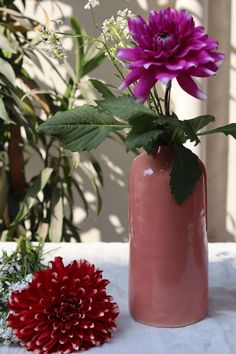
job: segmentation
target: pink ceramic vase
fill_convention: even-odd
[[[129,189],[130,254],[129,294],[130,312],[135,320],[148,325],[162,327],[176,327],[190,325],[204,318],[207,313],[208,305],[208,262],[207,239],[207,213],[206,190],[206,175],[204,165],[199,161],[203,173],[193,192],[182,204],[178,205],[171,194],[169,185],[170,179],[169,175],[174,152],[174,146],[161,146],[150,155],[143,153],[133,161],[130,172]]]

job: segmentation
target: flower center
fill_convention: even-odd
[[[54,321],[52,320],[66,321],[70,321],[76,318],[77,318],[78,313],[79,314],[81,310],[81,306],[78,302],[76,298],[71,298],[64,302],[63,301],[58,304],[53,305],[49,310],[48,308],[48,319]]]
[[[168,39],[169,35],[167,32],[163,32],[157,35],[157,36],[162,40]]]
[[[177,43],[177,39],[175,34],[163,31],[159,31],[161,32],[156,33],[154,37],[153,38],[153,49],[157,51],[158,52],[164,51],[167,52],[171,50],[175,47]]]

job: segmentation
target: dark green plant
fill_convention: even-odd
[[[37,132],[37,128],[43,121],[42,116],[47,117],[61,110],[73,109],[75,100],[84,98],[79,90],[82,77],[88,74],[99,65],[105,58],[104,52],[95,50],[89,53],[89,48],[92,44],[85,44],[83,39],[78,38],[75,54],[76,63],[70,79],[66,80],[61,75],[57,64],[39,45],[46,30],[49,36],[48,40],[55,40],[53,32],[44,29],[42,24],[22,14],[17,6],[12,1],[0,0],[0,19],[0,229],[1,239],[10,241],[27,232],[34,240],[39,233],[46,241],[68,241],[73,237],[78,241],[80,240],[79,231],[73,224],[74,193],[78,193],[83,207],[87,213],[89,209],[82,186],[77,182],[74,172],[75,166],[83,178],[89,178],[97,196],[97,212],[101,207],[101,198],[99,192],[99,188],[103,183],[100,165],[90,153],[83,158],[91,164],[93,172],[79,159],[79,154],[74,154],[74,159],[67,153],[57,139],[47,137],[43,134]],[[55,74],[66,83],[67,89],[62,95],[55,89],[45,89],[29,74],[26,63],[30,61],[32,67],[43,71],[40,56],[47,60]],[[26,173],[28,164],[34,159],[36,154],[39,158],[42,168],[38,174],[34,174],[31,180],[27,180]],[[72,17],[71,22],[72,33],[81,34],[81,28],[76,18]],[[54,55],[61,59],[64,49],[54,41],[58,45],[53,47]],[[39,35],[32,39],[32,32]],[[70,211],[66,213],[66,205]],[[23,7],[26,2],[22,1]]]

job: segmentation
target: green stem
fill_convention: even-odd
[[[154,96],[152,92],[150,90],[150,95],[152,99],[156,110],[158,114],[162,114],[161,113],[159,109],[158,104],[157,104]]]
[[[163,116],[163,112],[159,96],[155,85],[154,87],[154,94],[157,101],[161,116],[162,114]]]
[[[166,88],[165,97],[165,114],[168,116],[170,116],[170,101],[171,85],[171,79],[167,84]]]

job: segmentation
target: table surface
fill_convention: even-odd
[[[137,323],[130,317],[128,309],[128,243],[106,243],[70,244],[66,243],[54,244],[46,244],[46,250],[55,250],[46,257],[47,261],[58,255],[62,256],[65,262],[80,258],[87,259],[98,267],[104,270],[104,276],[112,282],[108,287],[109,294],[113,295],[120,308],[120,315],[118,319],[118,328],[109,342],[100,347],[93,348],[89,352],[96,354],[201,354],[236,354],[236,243],[221,243],[209,244],[209,313],[205,319],[193,325],[181,328],[173,329],[154,328]],[[0,346],[0,354],[20,354],[27,353],[24,349],[17,347]],[[11,252],[15,247],[15,243],[0,243],[0,248]]]

